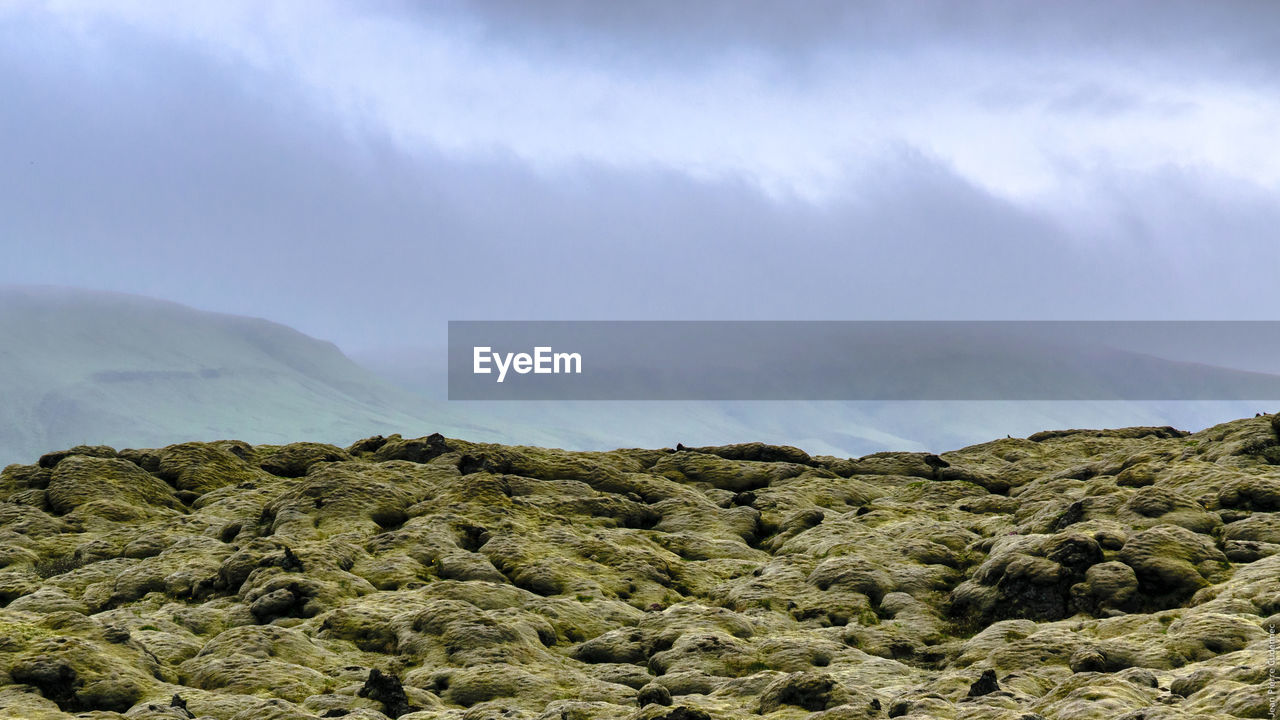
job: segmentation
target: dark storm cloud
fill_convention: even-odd
[[[749,174],[729,171],[698,175],[662,162],[617,163],[590,156],[543,166],[500,144],[464,152],[402,142],[375,118],[346,116],[283,65],[264,66],[188,38],[168,37],[117,22],[96,26],[88,40],[58,24],[24,19],[0,23],[0,133],[8,147],[0,171],[0,282],[63,284],[143,293],[217,310],[270,317],[349,348],[429,343],[442,337],[446,319],[605,318],[1271,318],[1280,250],[1272,240],[1280,206],[1266,188],[1213,168],[1168,166],[1136,170],[1069,162],[1057,171],[1069,193],[1030,200],[1007,198],[972,180],[936,152],[905,141],[874,146],[830,183],[819,200],[769,192]],[[649,28],[608,12],[591,21],[601,32],[646,42],[666,26],[691,38],[720,19],[727,5],[697,5],[688,21],[652,20]],[[522,16],[516,5],[470,7],[510,33],[531,38],[517,23],[531,24],[546,38],[572,32],[580,16],[568,5],[547,8],[547,16]],[[774,28],[743,10],[737,42],[801,48],[831,30],[823,23],[798,18],[801,28]],[[1148,99],[1103,87],[1036,101],[1060,113],[1121,114]],[[535,116],[510,116],[511,126],[538,122]],[[581,127],[565,127],[560,134],[571,144]],[[449,112],[427,96],[429,113]]]
[[[857,52],[895,52],[945,44],[973,47],[987,52],[1019,54],[1057,53],[1114,56],[1175,65],[1194,72],[1226,65],[1269,81],[1280,60],[1280,6],[1265,0],[1193,0],[1045,3],[998,0],[901,2],[897,0],[802,0],[782,4],[773,0],[706,0],[694,3],[666,0],[614,3],[585,0],[550,0],[534,3],[517,0],[460,0],[446,4],[452,12],[476,19],[493,39],[557,52],[589,50],[607,58],[611,47],[617,53],[639,52],[651,60],[681,60],[729,51],[755,50],[782,55],[806,55],[837,50]]]

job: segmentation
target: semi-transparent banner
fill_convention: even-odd
[[[449,323],[449,398],[453,400],[1280,400],[1280,321],[453,321]]]

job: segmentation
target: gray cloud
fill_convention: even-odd
[[[0,171],[0,282],[65,284],[151,294],[209,309],[270,317],[349,348],[434,342],[448,319],[599,318],[1271,318],[1280,251],[1271,237],[1280,220],[1280,202],[1264,187],[1218,168],[1181,164],[1174,156],[1150,169],[1116,166],[1064,151],[1056,166],[1057,192],[1015,199],[983,186],[925,144],[906,140],[875,146],[842,168],[821,201],[769,192],[747,173],[698,175],[661,163],[612,163],[589,157],[543,167],[502,146],[464,152],[402,140],[376,120],[354,121],[285,67],[265,67],[194,41],[107,22],[85,40],[60,25],[26,19],[0,23],[0,132],[9,148]],[[513,37],[542,37],[548,53],[586,21],[597,35],[657,46],[664,27],[691,42],[729,32],[742,45],[805,48],[834,32],[812,12],[795,12],[796,26],[773,27],[751,8],[728,14],[728,5],[695,5],[681,21],[673,4],[636,22],[624,15],[586,16],[568,2],[533,18],[513,3],[463,7]],[[1114,115],[1132,101],[1121,90],[1084,87],[1049,112]],[[932,31],[915,14],[894,21],[926,40]],[[1005,30],[1027,21],[1049,34],[1054,20],[1013,19]],[[975,18],[953,18],[962,27],[981,22],[993,6],[983,5]],[[511,124],[539,123],[536,117],[511,116]]]
[[[1224,66],[1271,82],[1280,54],[1280,7],[1263,0],[1227,0],[1209,3],[1193,0],[1049,3],[1027,3],[1016,0],[979,0],[975,2],[871,0],[853,3],[836,0],[805,0],[783,4],[768,0],[712,0],[696,3],[662,0],[605,4],[588,0],[551,0],[534,4],[515,0],[459,0],[445,5],[451,13],[472,19],[494,40],[557,53],[579,50],[603,58],[634,52],[648,60],[687,60],[716,53],[758,50],[784,56],[823,53],[833,49],[854,52],[895,52],[948,45],[1013,55],[1060,54],[1121,58],[1199,72]],[[408,2],[399,7],[410,15],[422,7]],[[426,13],[440,12],[441,5],[430,5]]]

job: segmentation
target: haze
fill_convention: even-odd
[[[0,5],[0,283],[50,284],[140,293],[210,310],[271,318],[355,352],[441,342],[447,319],[747,319],[974,318],[1275,319],[1280,265],[1280,155],[1274,151],[1280,107],[1280,5],[1265,2],[945,3],[588,2],[268,3],[18,2]]]

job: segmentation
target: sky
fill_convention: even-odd
[[[587,0],[336,3],[322,0],[192,3],[3,1],[0,14],[0,284],[48,284],[138,293],[212,310],[270,318],[355,352],[440,342],[449,319],[1277,319],[1280,295],[1280,4],[1269,2],[940,2],[737,1],[600,3]]]

